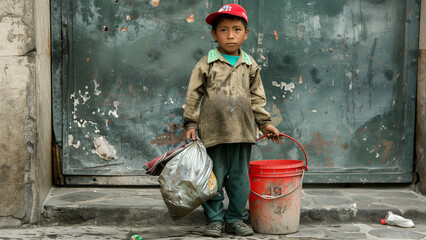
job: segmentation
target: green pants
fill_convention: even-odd
[[[206,149],[213,162],[213,171],[217,179],[218,189],[219,196],[213,197],[202,205],[208,222],[218,221],[222,222],[225,220],[229,223],[235,222],[237,220],[244,220],[248,218],[248,214],[245,209],[250,192],[250,185],[248,173],[252,143],[236,143],[234,144],[220,144]],[[225,187],[229,200],[229,206],[226,215],[223,210],[223,203],[224,197],[223,186]]]

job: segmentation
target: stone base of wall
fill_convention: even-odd
[[[0,216],[6,216],[0,221],[0,225],[6,225],[17,224],[17,219],[24,221],[29,221],[30,209],[25,209],[26,205],[25,197],[32,194],[28,192],[28,187],[26,177],[31,176],[29,163],[33,162],[34,157],[35,137],[34,92],[34,64],[30,62],[28,57],[24,56],[12,56],[8,57],[0,57],[0,132],[2,133],[0,139],[0,148],[2,160],[0,166],[0,193],[2,196],[0,199]],[[29,197],[30,202],[33,197]]]

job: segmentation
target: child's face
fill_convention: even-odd
[[[237,19],[230,19],[224,18],[217,26],[216,30],[211,30],[211,33],[215,41],[217,41],[219,45],[219,51],[224,54],[229,55],[233,55],[238,56],[239,54],[238,50],[247,38],[250,29],[245,29],[244,25],[242,24],[241,20]]]

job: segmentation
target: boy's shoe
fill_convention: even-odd
[[[207,224],[203,233],[203,235],[207,236],[216,237],[220,237],[221,235],[223,223],[218,221],[213,221],[215,222],[210,222]]]
[[[232,233],[239,236],[249,236],[254,234],[253,230],[250,226],[246,224],[241,220],[237,220],[237,221],[230,223],[226,223],[225,228],[225,232],[230,233]]]

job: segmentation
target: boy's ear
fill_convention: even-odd
[[[244,40],[244,41],[247,40],[248,35],[249,31],[249,28],[247,28],[245,33]]]
[[[216,32],[213,28],[211,31],[211,34],[215,42],[217,42],[217,39]]]

